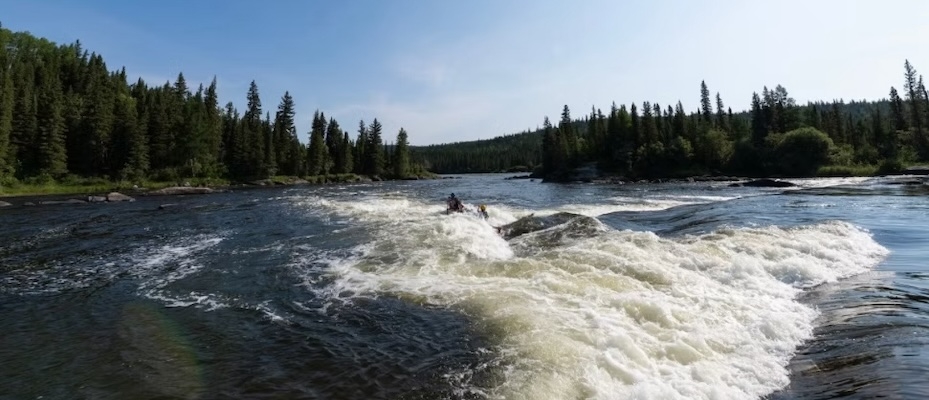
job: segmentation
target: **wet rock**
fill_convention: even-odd
[[[906,168],[903,172],[903,174],[914,175],[929,175],[929,165],[923,165],[919,166],[913,166]]]
[[[764,178],[766,179],[759,179],[741,183],[735,183],[728,185],[731,187],[791,187],[797,186],[790,182],[771,179]]]
[[[107,197],[103,196],[94,196],[92,195],[87,197],[87,202],[92,203],[105,202],[107,201]]]
[[[83,200],[77,199],[66,199],[68,200],[64,200],[42,201],[38,204],[45,205],[69,204],[86,204],[87,202]]]
[[[177,204],[171,203],[169,204],[163,204],[159,205],[158,209],[161,210],[177,206]]]
[[[208,194],[216,192],[213,189],[205,187],[169,187],[153,191],[147,193],[150,195],[175,195],[198,194]]]
[[[5,207],[12,206],[12,204],[4,201],[0,201],[0,207]]]
[[[135,200],[135,199],[131,197],[118,192],[112,192],[106,195],[106,201],[111,202],[121,202],[128,201],[130,202]]]

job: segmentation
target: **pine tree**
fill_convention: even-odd
[[[67,165],[65,144],[64,119],[62,113],[62,96],[60,82],[56,73],[55,65],[50,66],[40,66],[37,70],[37,76],[39,80],[36,85],[39,90],[36,115],[38,130],[38,167],[40,172],[49,175],[54,178],[58,178],[67,174]]]
[[[247,95],[247,109],[242,118],[242,137],[240,151],[242,151],[244,156],[246,177],[257,177],[262,176],[262,172],[264,165],[264,143],[262,136],[262,109],[260,97],[257,85],[254,80],[252,80]]]
[[[328,156],[328,152],[325,143],[325,136],[324,134],[326,123],[324,115],[317,110],[314,115],[310,136],[307,158],[308,170],[306,174],[312,176],[326,174],[326,165]]]
[[[220,156],[222,144],[223,125],[220,108],[218,103],[217,80],[215,75],[206,91],[204,100],[205,118],[205,147],[201,156],[201,162],[209,169],[209,175],[214,177],[219,175],[219,164],[221,160]]]
[[[716,126],[720,129],[725,132],[731,132],[731,129],[729,121],[725,112],[725,107],[718,91],[716,94]]]
[[[270,112],[266,112],[265,118],[262,123],[261,128],[261,132],[264,144],[263,169],[263,175],[268,176],[275,176],[278,170],[277,155],[275,147],[275,138],[270,116]]]
[[[768,133],[766,118],[761,101],[757,92],[753,93],[751,108],[751,122],[752,142],[755,148],[758,149],[762,148]]]
[[[906,91],[906,97],[910,110],[910,125],[915,128],[914,136],[916,145],[921,159],[929,159],[929,139],[923,129],[923,105],[922,94],[918,83],[916,69],[906,60],[904,65],[905,69],[905,83],[904,88]]]
[[[410,171],[410,159],[408,137],[407,133],[402,127],[398,134],[392,163],[394,176],[401,179],[407,177]]]
[[[15,85],[15,99],[10,140],[10,152],[15,162],[15,169],[20,178],[33,175],[38,173],[35,144],[38,127],[36,116],[36,87],[34,82],[35,76],[34,66],[25,61],[15,64],[13,72]]]
[[[334,118],[330,118],[326,128],[325,139],[327,150],[327,157],[330,171],[341,171],[345,162],[342,158],[343,153],[340,148],[342,141],[343,133],[341,128],[338,123]]]
[[[294,102],[289,92],[285,92],[278,107],[276,115],[274,127],[276,140],[279,145],[275,147],[277,154],[277,160],[282,173],[289,175],[299,175],[299,158],[298,154],[299,140],[296,133],[295,120]]]
[[[889,97],[890,95],[890,105],[894,130],[899,131],[905,131],[909,129],[909,125],[906,118],[904,102],[903,101],[894,87],[891,87]]]
[[[359,174],[366,174],[366,163],[365,159],[367,152],[368,135],[367,130],[367,126],[362,119],[359,121],[358,136],[355,143],[354,162],[354,171]]]
[[[13,124],[13,111],[15,99],[14,94],[14,85],[12,77],[12,69],[7,66],[10,65],[10,58],[6,50],[8,39],[8,35],[6,30],[0,28],[0,178],[14,175],[13,164],[13,155],[10,148],[10,139],[12,134]]]
[[[344,163],[341,170],[337,172],[345,174],[350,173],[354,170],[354,156],[352,148],[352,143],[349,137],[348,132],[343,132],[343,140],[340,148],[343,153],[341,157]]]
[[[702,117],[704,122],[708,124],[712,124],[712,107],[710,97],[710,93],[707,86],[704,81],[701,81],[701,103]]]
[[[378,176],[382,175],[385,161],[383,151],[382,127],[378,120],[375,118],[368,128],[367,132],[368,136],[368,141],[365,146],[365,170],[367,175]]]

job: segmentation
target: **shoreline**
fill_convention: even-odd
[[[440,175],[428,176],[415,176],[399,179],[389,179],[351,174],[345,175],[316,176],[304,178],[290,177],[280,177],[244,182],[232,182],[214,180],[215,184],[200,182],[195,183],[187,182],[148,182],[143,186],[113,183],[109,184],[77,184],[73,185],[57,184],[43,184],[39,185],[21,184],[16,185],[16,191],[10,194],[4,193],[0,187],[0,209],[12,206],[28,206],[69,203],[94,203],[134,201],[136,197],[156,197],[211,194],[239,190],[247,190],[286,187],[309,186],[319,186],[335,184],[353,184],[407,180],[421,180],[442,179]],[[40,202],[30,201],[37,199],[48,199]]]

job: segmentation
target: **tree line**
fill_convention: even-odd
[[[416,148],[424,163],[444,173],[495,172],[528,166],[552,181],[569,179],[571,170],[583,164],[596,163],[602,170],[632,178],[657,178],[717,174],[760,176],[812,176],[822,171],[819,167],[828,166],[839,173],[863,167],[872,171],[893,172],[904,165],[929,160],[929,98],[921,75],[905,60],[903,92],[891,86],[888,98],[872,101],[820,101],[799,105],[780,84],[752,94],[751,109],[734,113],[718,93],[712,94],[705,82],[701,82],[699,109],[686,112],[680,102],[665,106],[648,102],[611,106],[607,113],[594,107],[582,118],[574,118],[566,105],[556,125],[546,117],[540,127],[534,130],[487,140],[447,144]]]
[[[712,96],[705,82],[701,82],[700,108],[690,113],[685,112],[680,102],[673,106],[646,102],[617,107],[614,103],[607,114],[596,108],[582,121],[572,119],[569,108],[564,106],[557,127],[545,117],[542,130],[542,175],[553,180],[567,179],[571,169],[585,163],[595,162],[603,168],[633,177],[651,178],[723,173],[763,176],[813,176],[826,165],[839,167],[876,166],[885,171],[899,170],[903,164],[929,160],[929,97],[921,77],[907,59],[904,65],[903,95],[891,86],[888,100],[846,104],[842,101],[812,103],[800,108],[782,85],[753,93],[750,111],[736,115],[725,105],[719,92]]]
[[[101,55],[84,50],[79,41],[62,46],[24,32],[13,32],[0,26],[0,182],[18,181],[50,181],[81,177],[100,177],[110,179],[171,181],[186,178],[224,178],[241,181],[268,178],[276,175],[309,176],[350,173],[388,178],[404,178],[425,172],[411,154],[407,132],[401,128],[394,143],[384,143],[382,124],[375,118],[368,124],[360,120],[355,139],[334,119],[317,110],[310,128],[308,144],[303,143],[295,123],[295,101],[286,91],[274,111],[263,108],[257,84],[252,81],[246,95],[247,107],[241,114],[231,102],[221,106],[218,99],[216,78],[206,87],[190,88],[181,72],[173,83],[150,85],[141,78],[129,84],[125,68],[110,72]]]

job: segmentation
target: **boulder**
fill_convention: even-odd
[[[112,192],[106,195],[106,201],[111,202],[113,202],[134,201],[135,199],[131,197],[118,192]]]
[[[94,196],[92,195],[87,197],[87,202],[92,203],[105,202],[107,201],[107,197],[103,196]]]

